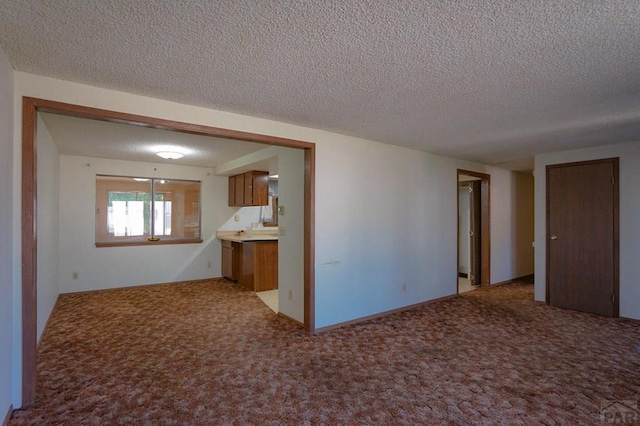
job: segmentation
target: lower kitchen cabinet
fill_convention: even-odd
[[[278,241],[253,241],[240,243],[222,240],[222,275],[226,278],[236,281],[241,285],[246,288],[253,291],[263,291],[278,289]]]
[[[237,282],[240,276],[239,269],[241,262],[242,248],[242,244],[226,240],[222,240],[222,275],[226,278]]]

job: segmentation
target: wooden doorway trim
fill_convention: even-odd
[[[480,286],[489,286],[490,284],[490,227],[490,175],[488,174],[459,169],[457,170],[456,193],[458,194],[457,190],[461,175],[473,176],[480,179],[480,210],[481,246],[480,250],[481,254],[481,269]],[[459,251],[459,246],[456,255],[457,259],[456,268],[456,284],[458,279]],[[456,195],[457,211],[459,216],[459,197]],[[457,247],[459,243],[459,227],[457,227]]]
[[[36,154],[37,112],[47,112],[63,115],[186,133],[231,139],[299,149],[304,149],[304,329],[311,334],[315,334],[315,304],[314,300],[315,276],[315,143],[264,135],[125,113],[23,96],[22,109],[22,402],[23,408],[32,405],[36,394],[36,376],[35,372],[37,344],[37,298],[36,294],[37,278],[37,214],[37,171]]]

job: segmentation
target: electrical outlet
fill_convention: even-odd
[[[278,230],[279,236],[285,236],[285,230],[284,226],[279,226]]]
[[[72,273],[72,277],[75,281],[75,279],[78,279],[78,272],[74,272]]]
[[[209,268],[209,270],[212,266],[212,262],[210,260],[207,264],[207,268]]]
[[[293,296],[293,292],[294,291],[290,290],[288,292],[288,299],[291,300],[292,300]]]
[[[241,221],[240,220],[240,215],[236,214],[234,217],[234,221],[237,222]]]

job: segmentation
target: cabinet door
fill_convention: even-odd
[[[229,176],[228,181],[228,205],[230,206],[234,206],[236,205],[235,198],[235,176]]]
[[[253,262],[254,262],[254,292],[278,289],[278,242],[274,241],[255,242]]]
[[[223,277],[233,280],[238,279],[234,275],[234,264],[233,260],[234,254],[233,245],[231,241],[223,240],[222,243],[222,260],[221,264]]]
[[[237,282],[239,280],[243,259],[242,248],[244,244],[233,242],[232,245],[232,280]]]
[[[253,206],[268,205],[268,172],[260,171],[252,171],[229,177],[228,202],[228,206]]]
[[[268,172],[258,171],[251,171],[244,174],[244,205],[253,206],[268,205]]]
[[[244,205],[253,205],[253,172],[247,172],[243,175],[244,177]]]
[[[245,204],[245,178],[243,174],[234,176],[235,180],[234,184],[235,186],[235,201],[234,206],[241,206]]]
[[[268,172],[253,172],[252,181],[253,179],[253,192],[252,205],[257,206],[268,205]]]
[[[238,282],[242,258],[242,244],[224,240],[222,240],[222,265],[221,263],[223,277]]]

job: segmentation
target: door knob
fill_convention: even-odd
[[[558,238],[558,236],[556,235],[551,235],[549,238],[552,240],[557,240]]]

